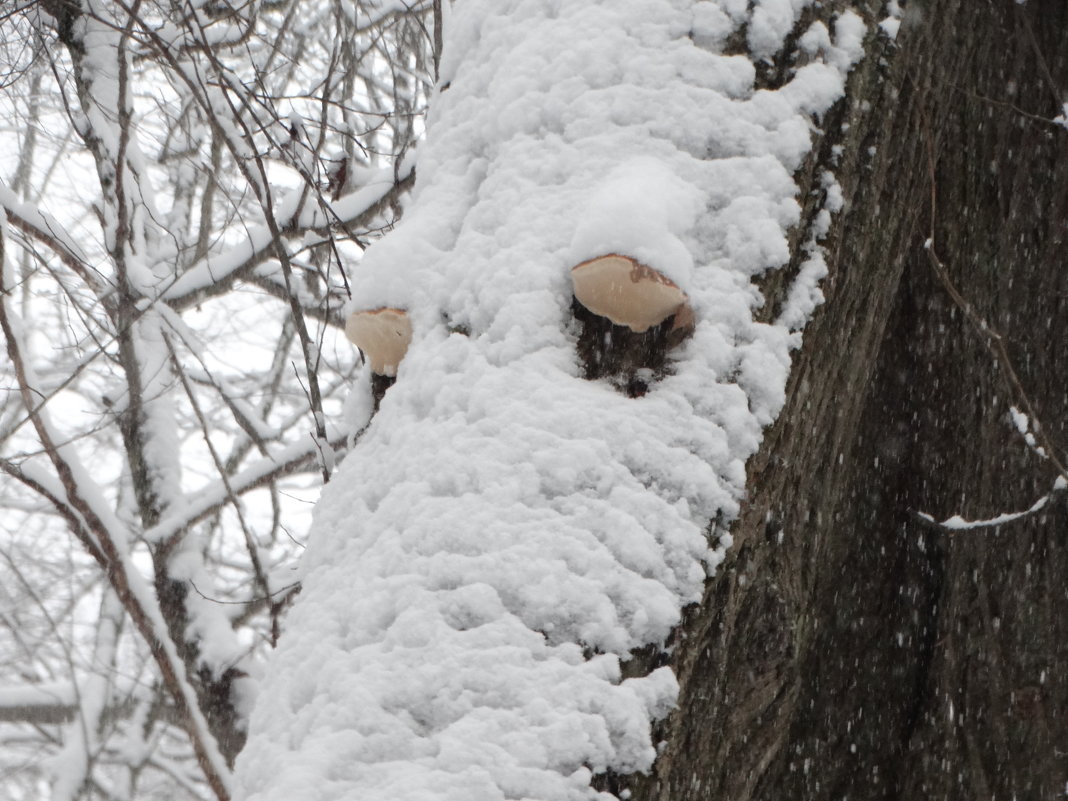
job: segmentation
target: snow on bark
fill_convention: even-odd
[[[665,641],[685,605],[699,600],[706,572],[722,558],[709,521],[736,515],[744,490],[745,463],[781,407],[796,329],[818,300],[818,266],[804,270],[789,320],[766,325],[753,319],[762,299],[752,280],[788,262],[787,231],[800,217],[792,175],[809,149],[812,120],[841,96],[848,67],[859,55],[858,16],[843,15],[833,45],[823,26],[809,38],[818,56],[779,91],[754,91],[755,66],[746,58],[718,53],[728,33],[745,23],[744,3],[674,0],[460,0],[447,18],[441,92],[434,103],[415,196],[402,226],[368,252],[354,285],[355,306],[406,308],[414,321],[414,339],[378,414],[323,493],[303,567],[304,587],[267,675],[238,766],[238,797],[252,801],[307,799],[608,799],[589,785],[597,771],[646,771],[656,756],[648,725],[672,706],[677,685],[669,669],[622,681],[620,664],[634,648]],[[570,267],[608,252],[635,257],[677,283],[690,298],[698,325],[667,376],[638,399],[582,378],[571,311]],[[762,2],[763,41],[797,16],[799,3]],[[358,386],[354,409],[367,414],[366,389]]]

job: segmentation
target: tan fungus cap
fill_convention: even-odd
[[[587,309],[635,332],[641,333],[662,322],[676,312],[687,300],[685,293],[672,281],[659,272],[628,257],[611,254],[580,263],[571,272],[575,297]]]
[[[345,326],[346,337],[361,350],[369,361],[373,372],[380,375],[391,376],[396,375],[397,367],[407,351],[412,338],[412,326],[407,312],[401,309],[383,307],[377,309],[355,312],[349,316]]]

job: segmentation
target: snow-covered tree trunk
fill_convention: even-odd
[[[352,309],[412,322],[412,342],[372,420],[371,377],[363,376],[349,405],[350,427],[363,432],[322,496],[303,568],[303,589],[269,669],[238,766],[237,796],[244,799],[582,799],[620,788],[625,775],[650,769],[657,754],[651,728],[677,701],[674,670],[638,654],[661,651],[729,547],[728,526],[745,497],[745,467],[783,403],[792,349],[820,296],[817,283],[827,271],[820,244],[841,204],[830,148],[817,160],[818,124],[840,98],[866,37],[883,37],[854,10],[796,2],[702,2],[687,0],[460,0],[446,9],[438,95],[434,98],[414,196],[401,227],[370,250],[354,273]],[[649,321],[614,326],[572,302],[571,269],[614,254],[633,271],[608,297],[636,282],[681,290],[673,316],[645,331]],[[389,374],[396,359],[370,355]]]
[[[635,799],[1048,798],[1063,792],[1068,771],[1068,678],[1062,668],[1068,615],[1063,489],[1065,288],[1067,8],[1060,0],[905,2],[619,0],[604,3],[457,0],[446,26],[441,78],[411,213],[400,229],[367,255],[353,308],[405,307],[415,322],[413,342],[379,410],[323,497],[305,564],[304,590],[270,672],[238,771],[241,798],[589,799],[601,791]],[[695,315],[694,335],[677,347],[598,321],[571,300],[570,268],[609,252],[633,257],[685,290]],[[361,389],[350,405],[354,424],[363,424],[373,403]]]

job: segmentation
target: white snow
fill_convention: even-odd
[[[890,0],[887,4],[887,10],[888,16],[879,22],[878,27],[886,36],[892,40],[896,40],[903,16],[903,11],[900,6],[898,0]]]
[[[899,31],[901,22],[900,19],[892,17],[888,17],[879,22],[879,27],[890,39],[895,40]]]
[[[1030,423],[1028,415],[1022,412],[1017,407],[1013,406],[1010,409],[1010,414],[1014,425],[1019,433],[1023,436],[1029,435]]]
[[[745,489],[745,463],[780,408],[797,333],[819,300],[818,281],[827,267],[812,249],[783,319],[767,325],[753,319],[763,300],[752,280],[788,263],[787,231],[801,218],[792,175],[809,149],[813,120],[840,96],[864,33],[847,17],[815,43],[816,58],[779,92],[753,90],[754,66],[745,58],[716,53],[728,27],[744,23],[745,2],[667,0],[465,0],[450,11],[441,74],[450,87],[434,100],[414,198],[400,227],[368,251],[353,280],[353,308],[407,308],[416,332],[392,389],[324,492],[302,566],[303,588],[262,686],[236,776],[237,797],[246,801],[608,799],[589,786],[593,772],[647,770],[656,756],[648,724],[672,708],[677,686],[669,669],[621,682],[620,665],[634,648],[663,642],[731,542],[708,521],[736,515]],[[583,259],[612,251],[640,258],[676,280],[691,298],[698,324],[669,375],[637,399],[581,377],[568,270]],[[782,42],[804,2],[758,2],[749,30],[767,56]],[[350,424],[361,427],[371,412],[366,385],[358,385],[346,411]],[[698,18],[703,36],[689,38]]]
[[[754,0],[752,15],[749,22],[748,39],[751,53],[755,59],[769,58],[777,52],[799,18],[803,8],[810,4],[810,0]]]
[[[1010,409],[1010,414],[1013,424],[1017,431],[1022,437],[1029,448],[1042,458],[1048,458],[1045,449],[1039,446],[1034,431],[1040,427],[1033,425],[1028,415],[1013,405]]]

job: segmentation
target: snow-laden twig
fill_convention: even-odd
[[[185,497],[183,502],[174,506],[164,518],[145,532],[146,541],[156,543],[165,543],[180,535],[189,527],[215,513],[227,503],[231,494],[239,496],[268,484],[282,477],[307,469],[317,461],[318,450],[315,442],[303,438],[273,451],[269,456],[255,462],[228,478],[229,489],[221,480],[212,481]],[[334,426],[328,425],[328,440],[335,451],[343,452],[348,434]]]
[[[110,291],[110,284],[90,267],[90,261],[71,234],[54,218],[31,204],[21,202],[9,188],[0,183],[0,207],[6,215],[8,224],[45,246],[65,265],[88,285],[100,299]]]
[[[944,520],[940,521],[930,514],[920,511],[915,512],[916,516],[923,521],[952,532],[966,530],[992,528],[1016,521],[1030,516],[1044,509],[1052,497],[1068,488],[1068,482],[1062,477],[1058,476],[1051,491],[1037,500],[1028,508],[1022,511],[1002,513],[989,518],[972,520],[968,520],[959,515],[954,515]]]
[[[369,222],[412,186],[413,175],[411,169],[401,174],[401,182],[394,182],[392,171],[382,174],[381,179],[358,189],[329,205],[330,217],[316,212],[299,218],[286,202],[286,198],[298,200],[301,193],[294,191],[283,197],[276,212],[281,215],[272,227],[267,225],[250,230],[246,240],[222,253],[208,257],[183,272],[181,276],[162,292],[161,298],[178,309],[194,305],[228,290],[235,280],[247,277],[255,268],[276,255],[274,248],[274,232],[281,236],[297,236],[309,232],[323,232],[333,224],[355,226]]]

